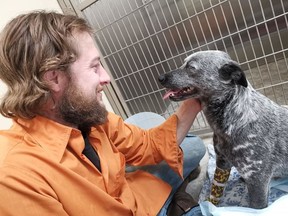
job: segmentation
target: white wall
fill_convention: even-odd
[[[0,15],[0,32],[6,24],[8,22],[13,18],[19,14],[27,12],[33,10],[45,10],[61,12],[62,14],[62,11],[57,1],[58,0],[5,0],[1,0]],[[9,128],[11,124],[11,120],[4,117],[0,115],[0,129],[4,129]],[[103,100],[106,106],[107,110],[113,112],[113,110],[105,95],[103,95]],[[6,90],[6,87],[0,79],[0,97],[2,97]]]

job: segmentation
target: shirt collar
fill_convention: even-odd
[[[49,151],[55,156],[58,161],[60,161],[64,153],[71,136],[81,138],[83,139],[80,131],[77,129],[63,125],[54,121],[49,119],[42,116],[37,116],[32,119],[25,119],[19,118],[14,120],[15,124],[17,124],[25,130],[28,136],[30,136],[36,144]],[[79,143],[78,152],[81,152],[84,148],[84,141]]]

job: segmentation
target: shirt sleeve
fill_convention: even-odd
[[[163,160],[165,160],[168,164],[178,175],[182,176],[183,168],[183,154],[181,149],[177,143],[176,131],[177,127],[177,122],[178,120],[176,115],[170,116],[165,122],[158,126],[154,128],[148,130],[144,130],[138,127],[131,124],[126,124],[119,116],[110,113],[108,117],[108,121],[106,125],[108,130],[109,135],[112,142],[120,152],[124,154],[127,164],[134,165],[134,166],[145,165],[157,164]]]

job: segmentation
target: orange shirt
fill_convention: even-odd
[[[80,131],[60,124],[40,116],[35,117],[31,120],[16,119],[10,129],[5,131],[0,131],[0,215],[13,215],[18,216],[23,215],[52,216],[72,215],[79,216],[120,216],[137,215],[141,216],[150,215],[155,216],[163,205],[171,190],[168,184],[148,173],[143,171],[138,171],[131,173],[125,173],[125,164],[137,165],[156,164],[164,159],[178,174],[182,175],[182,152],[176,141],[177,116],[173,115],[163,124],[153,129],[145,130],[124,123],[117,115],[109,113],[107,123],[93,128],[89,137],[90,142],[99,154],[102,172],[97,169],[82,153],[85,144]]]

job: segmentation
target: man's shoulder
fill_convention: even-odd
[[[17,143],[21,142],[23,139],[24,134],[23,133],[19,133],[19,131],[14,131],[13,129],[10,129],[6,130],[0,130],[0,150],[3,147],[9,146],[11,147],[17,145]]]
[[[24,130],[19,130],[19,128],[11,127],[10,129],[4,130],[0,130],[0,166],[1,166],[8,163],[7,162],[15,164],[21,164],[21,161],[28,158],[33,157],[32,153],[36,151],[36,153],[40,149],[35,147],[39,146],[35,141],[31,135]]]
[[[16,150],[17,152],[17,145],[24,141],[20,137],[20,135],[12,131],[8,130],[1,130],[0,133],[0,169],[2,166],[6,166],[7,159],[11,157],[9,156]]]

